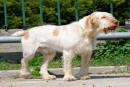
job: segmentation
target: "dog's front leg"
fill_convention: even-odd
[[[72,60],[74,56],[74,53],[71,51],[65,51],[67,50],[63,51],[64,67],[64,75],[65,73],[63,80],[68,81],[72,81],[77,79],[72,75]]]
[[[82,58],[81,64],[80,73],[79,73],[80,75],[80,79],[85,80],[90,79],[89,75],[88,77],[88,72],[89,62],[92,52],[90,49],[87,53],[83,53],[81,54]]]

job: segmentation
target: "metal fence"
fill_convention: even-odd
[[[125,39],[130,39],[130,32],[114,32],[116,33],[112,32],[114,33],[107,33],[109,34],[100,33],[99,36],[98,34],[96,38],[98,39],[96,40],[112,40]],[[7,36],[1,36],[0,39],[0,43],[20,43],[21,41],[21,37],[17,37]]]
[[[5,25],[5,29],[8,30],[8,25],[7,12],[8,14],[7,9],[7,5],[6,4],[7,0],[3,0],[4,10],[4,15]],[[24,0],[21,0],[22,4],[21,6],[22,8],[22,15],[23,25],[23,29],[26,29],[26,13],[24,4]],[[42,9],[43,4],[42,6],[43,1],[42,3],[43,0],[39,0],[39,7],[40,13],[39,11],[40,15],[40,21],[42,26],[43,24],[43,17],[44,19],[43,14],[44,9]],[[60,9],[60,0],[57,0],[57,8],[58,18],[57,16],[58,20],[58,25],[61,25],[61,21],[60,12],[61,14]],[[79,19],[78,16],[78,2],[79,1],[75,0],[75,20],[77,21]],[[110,2],[110,13],[113,14],[113,2],[114,1],[110,0],[109,4]],[[93,3],[92,4],[93,11],[95,11],[95,1],[97,0],[92,0]],[[129,7],[129,19],[130,17],[130,0],[129,1],[129,5],[128,3]]]

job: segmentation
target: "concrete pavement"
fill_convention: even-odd
[[[65,81],[62,80],[62,78],[58,78],[55,80],[51,80],[47,81],[40,79],[25,79],[19,78],[15,79],[11,78],[1,78],[0,81],[0,87],[130,87],[130,74],[95,74],[93,75],[92,73],[91,78],[90,80],[78,80],[69,82]]]
[[[55,80],[51,80],[47,81],[40,78],[36,79],[37,78],[33,79],[29,79],[17,78],[17,77],[19,74],[19,70],[8,70],[0,71],[0,87],[130,87],[130,73],[126,73],[106,74],[107,72],[118,71],[130,71],[130,67],[128,66],[102,66],[100,67],[91,67],[89,68],[89,72],[93,73],[95,74],[90,74],[91,78],[90,80],[78,80],[69,82],[65,81],[62,80],[63,74],[63,70],[62,68],[56,69],[49,69],[50,72],[57,75],[57,79]],[[73,74],[77,74],[77,73],[79,70],[79,68],[74,68],[73,70]]]

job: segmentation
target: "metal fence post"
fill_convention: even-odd
[[[40,20],[42,26],[43,24],[43,17],[42,4],[42,0],[39,0],[39,4],[40,12]]]
[[[25,11],[24,4],[24,0],[22,0],[22,9],[23,21],[23,29],[26,29],[26,22],[25,19],[26,21],[25,16]]]
[[[75,18],[77,22],[78,20],[78,9],[77,0],[75,0]]]
[[[110,12],[113,16],[113,2],[114,1],[110,0]]]
[[[6,0],[3,1],[4,7],[4,12],[5,22],[5,26],[4,24],[5,27],[6,32],[8,30],[8,26],[7,17],[7,9]]]
[[[93,0],[92,4],[93,12],[95,11],[95,0]]]
[[[60,0],[57,0],[57,6],[58,18],[58,25],[61,25],[61,21],[60,12]]]
[[[128,2],[128,7],[129,11],[128,16],[129,14],[129,20],[130,18],[130,0]]]

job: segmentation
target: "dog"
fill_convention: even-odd
[[[88,75],[88,66],[89,60],[92,54],[92,50],[94,46],[95,42],[96,35],[101,32],[107,33],[114,30],[118,27],[118,22],[110,13],[104,12],[96,12],[84,17],[78,21],[71,23],[67,25],[58,26],[54,25],[47,25],[35,27],[30,29],[16,32],[11,36],[23,36],[21,41],[23,50],[23,57],[21,61],[22,67],[20,73],[22,77],[26,78],[30,75],[30,71],[28,65],[28,63],[32,58],[37,50],[38,50],[44,55],[44,59],[42,62],[41,68],[40,69],[40,73],[43,79],[47,80],[51,80],[56,78],[56,76],[54,75],[50,75],[47,70],[48,64],[54,57],[56,53],[56,51],[62,52],[63,54],[63,60],[64,74],[63,80],[67,81],[71,81],[76,80],[72,73],[72,65],[71,67],[72,60],[75,54],[80,53],[82,58],[81,63],[80,71],[79,73],[80,79],[84,79],[85,80],[90,78]]]

